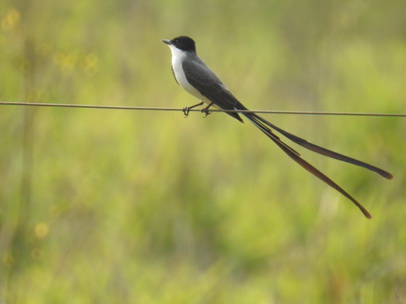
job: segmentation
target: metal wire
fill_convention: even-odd
[[[0,106],[18,106],[41,107],[49,107],[72,108],[100,109],[107,110],[127,110],[150,111],[172,111],[183,112],[184,108],[158,107],[132,106],[122,106],[100,105],[72,104],[49,103],[27,102],[9,102],[0,102]],[[270,110],[230,110],[214,109],[209,112],[248,113],[275,114],[306,115],[318,115],[341,116],[353,116],[376,117],[406,117],[406,113],[379,113],[357,112],[332,112],[310,111],[292,111]],[[191,112],[200,112],[200,109],[190,109]]]

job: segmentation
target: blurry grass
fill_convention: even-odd
[[[403,144],[405,125],[402,119],[384,118],[266,116],[276,124],[310,140],[385,168],[394,173],[395,179],[389,182],[366,171],[304,152],[305,156],[361,201],[372,213],[375,219],[368,221],[346,200],[295,165],[249,124],[240,124],[217,113],[203,120],[197,112],[184,119],[177,113],[58,109],[29,109],[2,107],[0,119],[0,300],[9,303],[92,303],[96,302],[191,303],[400,303],[406,299],[405,218],[404,162]],[[242,101],[252,108],[388,112],[404,112],[404,76],[406,53],[402,32],[404,4],[400,1],[386,2],[384,11],[377,3],[312,1],[307,3],[250,1],[196,3],[191,1],[105,2],[96,6],[90,1],[76,3],[41,0],[33,3],[3,1],[0,5],[0,92],[2,100],[57,102],[61,103],[183,106],[196,102],[176,86],[170,71],[170,53],[160,39],[186,33],[196,39],[198,51]]]

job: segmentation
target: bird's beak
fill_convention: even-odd
[[[170,40],[166,39],[163,39],[162,42],[168,45],[171,45],[172,44]]]

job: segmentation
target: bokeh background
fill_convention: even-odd
[[[195,111],[186,119],[178,112],[161,112],[0,106],[0,303],[406,303],[405,148],[406,120],[401,118],[265,115],[277,125],[316,143],[387,169],[396,177],[390,182],[371,172],[303,151],[303,156],[340,184],[369,209],[374,218],[368,221],[348,200],[300,168],[249,123],[241,124],[219,112],[204,119]],[[406,2],[402,0],[221,1],[161,0],[52,1],[1,0],[0,5],[0,101],[20,101],[108,105],[183,107],[197,102],[177,86],[170,71],[170,51],[160,40],[188,34],[197,41],[198,54],[210,65],[242,102],[252,109],[405,113],[406,95]]]

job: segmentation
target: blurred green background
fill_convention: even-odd
[[[386,118],[266,115],[275,124],[311,141],[386,169],[394,174],[394,180],[388,181],[368,171],[303,151],[303,156],[340,184],[369,209],[374,218],[368,221],[352,203],[296,165],[262,134],[248,123],[242,124],[218,112],[202,120],[202,114],[194,112],[185,120],[180,112],[154,112],[0,106],[0,303],[406,303],[405,152],[406,123],[404,118]],[[170,51],[160,40],[187,34],[196,40],[198,53],[217,73],[241,101],[252,109],[385,112],[405,113],[406,89],[406,2],[402,0],[221,1],[161,0],[131,1],[2,0],[0,4],[0,100],[107,105],[183,107],[197,102],[177,86],[170,71]]]

